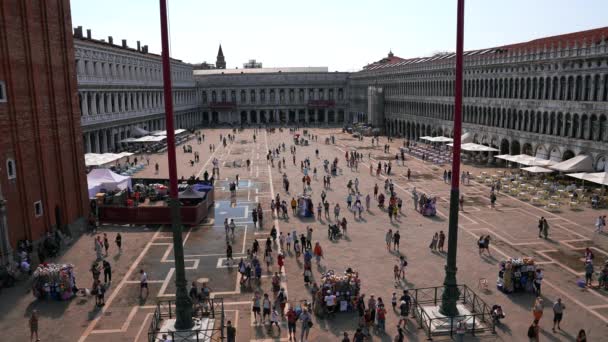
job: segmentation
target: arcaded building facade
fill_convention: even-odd
[[[7,0],[0,2],[0,98],[0,260],[3,264],[11,259],[11,255],[20,240],[38,241],[47,233],[59,228],[65,233],[72,228],[80,227],[88,213],[87,190],[76,76],[69,0],[49,0],[41,2]]]
[[[464,71],[463,131],[472,133],[475,142],[499,148],[501,154],[528,154],[559,161],[581,154],[592,155],[596,171],[604,171],[608,164],[608,28],[592,30],[545,38],[501,47],[465,52]],[[349,113],[355,120],[373,122],[382,126],[387,134],[414,140],[426,135],[451,135],[453,122],[454,68],[455,59],[453,54],[444,54],[426,58],[402,59],[388,59],[383,63],[372,64],[360,72],[351,75],[350,86]]]
[[[218,70],[195,70],[194,74],[201,97],[203,125],[226,123],[227,124],[248,125],[272,124],[331,125],[342,125],[345,121],[345,114],[348,108],[348,89],[347,84],[349,73],[328,72],[326,67],[311,68],[269,68]]]
[[[142,46],[138,41],[136,47],[129,47],[127,41],[123,39],[120,44],[115,43],[112,36],[102,40],[93,38],[90,29],[84,35],[81,26],[74,30],[74,47],[78,86],[78,101],[80,108],[85,152],[101,153],[117,151],[121,148],[121,141],[141,131],[135,127],[148,131],[165,130],[165,118],[161,56],[148,52],[147,46]],[[202,120],[200,92],[196,91],[192,65],[173,59],[171,65],[173,88],[173,98],[176,127],[185,129],[197,127]]]

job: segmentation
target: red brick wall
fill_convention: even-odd
[[[60,208],[62,226],[88,214],[85,168],[84,164],[82,134],[80,124],[80,110],[78,104],[74,54],[69,0],[24,1],[20,0],[2,0],[0,5],[0,80],[5,82],[8,99],[6,103],[0,103],[0,190],[7,201],[9,236],[13,248],[17,240],[25,238],[37,240],[56,222],[56,207]],[[16,159],[17,178],[9,181],[6,172],[6,158]],[[34,202],[41,200],[43,205],[43,215],[39,217],[34,216]]]

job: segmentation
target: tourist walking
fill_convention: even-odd
[[[32,341],[35,335],[36,340],[34,341],[40,341],[38,333],[39,321],[38,312],[37,310],[33,310],[31,315],[29,319],[30,335],[30,341]]]
[[[108,256],[108,252],[110,244],[106,233],[103,233],[103,243],[105,250],[105,255]]]
[[[400,234],[398,230],[394,232],[393,237],[393,249],[397,251],[399,251],[400,238]]]
[[[122,251],[122,237],[120,233],[117,233],[116,237],[115,238],[115,242],[118,248],[120,254]]]
[[[438,244],[438,248],[439,252],[444,252],[444,245],[446,236],[445,235],[443,231],[440,231],[439,235]]]
[[[435,232],[432,238],[432,240],[429,246],[429,247],[433,253],[434,252],[437,251],[437,245],[439,237],[438,233],[436,232]]]
[[[298,317],[298,316],[291,305],[290,307],[286,314],[287,320],[289,341],[291,341],[293,336],[293,338],[294,342],[296,339],[296,324]]]
[[[392,229],[389,229],[385,236],[385,240],[387,247],[387,248],[390,252],[391,248],[391,245],[393,241],[393,234]]]
[[[543,300],[540,296],[538,297],[537,297],[532,308],[532,312],[533,314],[534,320],[539,322],[543,315],[544,309]]]
[[[227,342],[235,342],[236,340],[236,328],[233,326],[232,325],[231,320],[228,320],[227,323],[226,330],[226,334]]]
[[[586,259],[584,268],[585,270],[585,284],[587,287],[591,287],[594,270],[594,266],[592,260],[587,260]]]
[[[307,308],[303,308],[302,312],[300,315],[299,319],[300,319],[302,323],[302,327],[301,338],[301,342],[305,342],[307,341],[310,329],[313,326],[312,317],[309,312]]]
[[[554,334],[556,331],[555,329],[557,324],[557,330],[561,330],[560,324],[562,320],[563,316],[563,311],[564,311],[566,307],[565,306],[562,302],[561,298],[558,298],[556,302],[554,303],[553,308],[554,315],[552,332],[553,330]]]
[[[544,239],[548,239],[549,230],[549,226],[547,220],[545,219],[543,219],[542,232],[542,236],[543,234]]]
[[[586,333],[584,329],[580,329],[578,334],[577,335],[576,342],[585,342],[587,341],[586,337]]]
[[[148,284],[148,277],[146,272],[142,269],[140,269],[140,290],[139,294],[140,298],[147,298],[149,293]],[[144,288],[146,291],[146,296],[144,297],[142,296]]]
[[[536,295],[539,296],[541,295],[541,290],[542,280],[544,276],[542,269],[538,268],[536,271],[534,278],[534,282],[533,283]]]
[[[316,260],[317,265],[320,265],[320,261],[323,256],[323,251],[318,241],[317,243],[316,241],[315,246],[313,252],[314,255]]]
[[[538,320],[534,320],[532,324],[528,329],[527,336],[528,337],[530,342],[538,342],[539,340],[540,329]]]
[[[104,283],[106,283],[111,282],[112,278],[112,271],[110,263],[106,260],[103,260],[103,265],[104,279]]]

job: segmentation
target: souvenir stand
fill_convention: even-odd
[[[316,302],[322,305],[315,305],[315,314],[322,316],[326,311],[324,298],[330,293],[334,294],[336,297],[336,312],[342,312],[353,311],[355,308],[355,304],[360,292],[361,284],[358,273],[349,268],[342,275],[338,275],[332,270],[327,271],[321,275],[321,287],[318,293]]]
[[[522,258],[510,259],[500,261],[499,266],[499,270],[497,284],[497,288],[501,291],[508,294],[516,292],[533,292],[533,283],[536,271],[536,266],[533,258],[527,257]]]
[[[303,194],[298,196],[297,205],[298,203],[297,210],[297,214],[298,212],[299,217],[314,217],[314,205],[310,195]]]
[[[60,300],[67,300],[72,298],[77,290],[75,285],[74,266],[70,264],[50,264],[44,263],[39,265],[33,274],[32,289],[34,296],[40,299],[49,298]]]
[[[424,216],[435,216],[436,214],[436,204],[437,198],[428,196],[425,194],[423,194],[420,196],[418,209],[420,213]]]

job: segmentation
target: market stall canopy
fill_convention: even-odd
[[[151,135],[158,136],[165,136],[167,135],[167,131],[165,130],[161,131],[156,131],[151,133]],[[175,135],[182,133],[187,131],[184,129],[176,129],[174,132]]]
[[[504,155],[498,155],[494,158],[501,159],[509,161],[514,161],[514,156],[507,154],[502,154]]]
[[[92,198],[103,189],[108,191],[119,190],[123,190],[131,186],[131,178],[127,176],[122,176],[115,173],[108,169],[98,168],[99,169],[94,169],[87,175],[87,179],[88,187],[89,197]]]
[[[441,136],[435,137],[424,136],[424,137],[419,138],[425,140],[432,142],[451,142],[454,140],[451,138]]]
[[[139,137],[147,135],[149,135],[149,132],[146,130],[140,127],[135,126],[132,130],[131,133],[134,137]]]
[[[473,141],[473,136],[472,134],[467,132],[462,135],[461,136],[461,144],[470,143],[474,142]]]
[[[462,144],[461,145],[461,149],[465,151],[476,152],[496,152],[500,150],[488,146],[472,143],[464,143]],[[453,146],[453,143],[449,143],[451,144],[446,144],[449,146]]]
[[[567,174],[567,176],[598,184],[603,185],[608,185],[608,172],[599,172],[595,173],[577,173]]]
[[[593,162],[591,157],[587,155],[579,155],[572,158],[562,162],[556,164],[550,167],[551,169],[562,172],[586,172],[593,171]]]
[[[550,173],[554,172],[553,170],[538,166],[528,166],[530,167],[525,167],[520,169],[531,173]]]
[[[89,153],[85,154],[85,166],[98,166],[102,165],[107,164],[120,159],[124,157],[132,155],[134,153],[125,152],[116,154],[112,153],[105,153],[101,154],[93,153]]]
[[[556,162],[524,154],[522,154],[518,155],[512,156],[514,161],[520,164],[528,166],[547,166],[554,165]]]
[[[436,142],[453,142],[453,139],[448,137],[440,136],[436,137],[433,137],[431,141]]]
[[[428,136],[424,136],[419,138],[422,140],[429,140],[433,138],[429,136]]]
[[[179,193],[178,198],[181,199],[204,199],[206,195],[207,194],[203,192],[199,192],[195,190],[190,186],[183,191]]]

